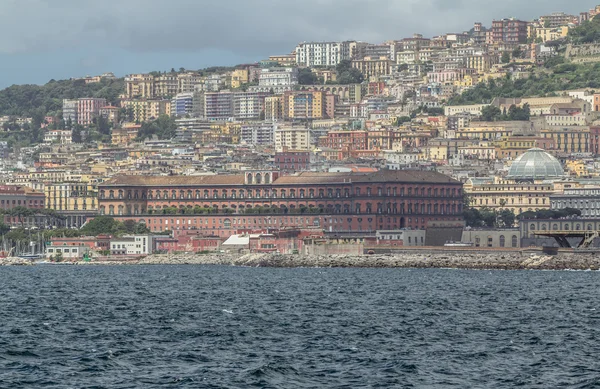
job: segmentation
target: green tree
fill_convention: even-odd
[[[499,227],[510,228],[514,227],[516,217],[513,211],[509,209],[504,209],[499,212],[498,217],[498,225]]]
[[[502,55],[501,58],[501,63],[506,64],[508,64],[510,61],[510,55],[509,53],[505,51]]]
[[[81,234],[92,236],[96,236],[102,234],[110,234],[117,235],[121,229],[121,223],[109,216],[98,216],[93,219],[85,224],[81,229]]]
[[[364,77],[362,73],[357,69],[352,67],[352,62],[349,60],[343,60],[336,66],[337,82],[340,84],[352,84],[361,83],[364,81]]]
[[[483,108],[482,111],[481,116],[481,120],[486,121],[495,121],[499,120],[502,116],[502,111],[498,107],[490,105]]]
[[[143,123],[138,133],[138,140],[142,140],[155,135],[160,139],[172,139],[175,135],[177,127],[175,119],[167,115],[162,115],[157,119],[148,123]]]
[[[313,72],[312,72],[310,68],[302,68],[298,69],[298,84],[303,85],[313,85],[317,84],[318,80],[318,79],[317,75]]]

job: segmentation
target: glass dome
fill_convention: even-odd
[[[507,178],[515,180],[543,180],[553,178],[559,178],[564,176],[564,171],[562,166],[557,159],[543,150],[538,148],[534,148],[529,150],[515,160],[511,166]]]

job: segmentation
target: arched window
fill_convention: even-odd
[[[249,184],[253,184],[253,178],[251,173],[250,172],[247,176],[247,183]]]
[[[504,248],[505,246],[505,237],[504,235],[500,235],[499,239],[499,243],[500,247]]]
[[[512,239],[512,247],[514,248],[518,247],[518,239],[516,235],[513,235],[511,241]]]
[[[262,175],[259,173],[258,172],[255,176],[255,183],[258,184],[262,184]]]

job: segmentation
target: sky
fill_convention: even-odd
[[[271,55],[290,53],[300,41],[359,40],[374,43],[407,37],[419,32],[428,37],[469,30],[477,20],[489,27],[492,20],[508,17],[530,20],[549,13],[562,11],[576,15],[595,6],[599,0],[578,0],[567,2],[563,0],[229,0],[108,0],[101,1],[81,0],[0,0],[0,65],[4,71],[0,73],[0,87],[27,83],[42,84],[52,79],[62,79],[113,72],[118,76],[174,68],[199,69],[204,67],[255,62]]]

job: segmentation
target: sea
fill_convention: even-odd
[[[600,388],[600,272],[550,271],[482,271],[431,269],[286,269],[207,266],[79,266],[41,265],[0,268],[0,388],[471,388]]]

